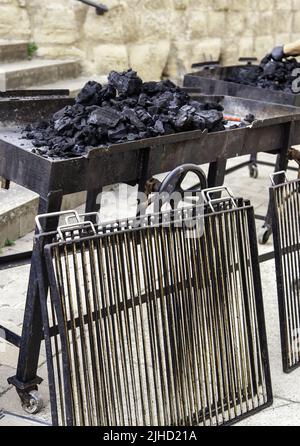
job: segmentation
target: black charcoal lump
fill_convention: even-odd
[[[74,105],[65,107],[57,112],[48,123],[44,122],[29,126],[24,131],[24,135],[35,145],[34,151],[43,156],[53,158],[65,158],[81,156],[91,148],[119,143],[130,142],[141,139],[172,134],[180,132],[206,129],[211,132],[224,130],[223,108],[218,103],[202,104],[192,99],[181,89],[168,80],[157,82],[143,82],[133,70],[119,73],[113,70],[109,75],[107,85],[103,86],[96,82],[91,81],[86,84],[76,98]]]
[[[250,86],[259,87],[276,91],[282,91],[289,94],[294,93],[292,84],[295,79],[295,70],[300,68],[300,63],[294,58],[287,58],[280,61],[273,60],[271,56],[267,55],[262,60],[259,66],[251,66],[235,67],[230,73],[225,80],[228,81]]]

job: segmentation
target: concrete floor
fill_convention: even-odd
[[[261,265],[261,270],[269,347],[274,397],[274,406],[238,424],[242,426],[300,426],[300,368],[287,376],[282,371],[276,284],[274,260]],[[0,323],[21,334],[22,322],[28,278],[29,266],[22,266],[8,271],[0,271]],[[248,167],[226,177],[226,182],[236,195],[250,199],[259,214],[265,214],[268,198],[268,187],[270,183],[269,175],[271,171],[270,167],[259,166],[259,179],[249,179]],[[6,378],[14,374],[17,361],[17,350],[0,340],[0,408],[15,414],[24,415],[15,391],[7,383]],[[45,380],[40,388],[45,404],[44,409],[33,419],[51,422],[47,384],[47,371],[45,354],[42,352],[40,360],[39,375]],[[14,247],[3,250],[3,254],[29,249],[32,244],[32,234],[29,235],[18,241]],[[111,195],[106,195],[105,204],[102,211],[106,218],[110,220],[114,217],[111,206]],[[272,250],[272,240],[265,246],[259,246],[260,253],[264,253]],[[135,190],[130,188],[129,199],[131,207],[135,201]],[[0,426],[6,423],[13,423],[12,419],[3,418],[0,422]],[[121,216],[126,214],[127,209],[122,199]],[[273,161],[274,157],[265,155],[261,158]],[[295,172],[291,172],[288,177],[295,178]],[[228,164],[233,165],[238,160],[231,160]],[[15,424],[22,424],[22,418]],[[258,222],[259,229],[262,222]]]

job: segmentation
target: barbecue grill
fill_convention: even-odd
[[[121,182],[132,184],[139,183],[139,190],[144,191],[146,182],[152,175],[169,171],[182,164],[187,163],[202,164],[209,163],[208,187],[223,185],[227,158],[266,151],[278,155],[278,170],[285,169],[288,149],[291,145],[300,143],[300,111],[294,107],[266,104],[262,102],[222,96],[217,99],[224,106],[226,114],[244,116],[250,112],[256,115],[256,120],[251,126],[214,133],[195,131],[96,148],[89,151],[85,156],[66,160],[53,160],[44,158],[31,152],[32,147],[30,141],[21,138],[20,126],[37,120],[49,118],[54,112],[68,104],[72,104],[74,100],[63,96],[39,96],[34,98],[23,95],[12,103],[5,98],[0,102],[0,175],[9,181],[13,181],[40,194],[39,214],[60,211],[63,195],[81,191],[88,191],[86,211],[91,212],[98,210],[96,199],[103,186]],[[40,303],[38,297],[36,259],[40,254],[36,244],[33,252],[22,338],[12,339],[16,345],[21,347],[16,376],[9,380],[16,388],[25,406],[32,410],[32,393],[41,381],[37,376],[37,367],[41,341],[43,337]],[[58,216],[46,221],[43,228],[46,232],[57,229],[58,223]],[[211,97],[198,98],[196,94],[195,99],[211,101]]]
[[[248,65],[242,65],[223,67],[215,63],[213,64],[207,63],[202,65],[202,69],[196,72],[187,74],[184,79],[184,86],[188,92],[200,92],[204,94],[219,95],[227,95],[237,97],[250,99],[276,104],[298,106],[300,105],[300,94],[290,94],[280,91],[274,91],[270,89],[255,87],[227,81],[225,79],[230,78],[233,72],[240,70],[252,70],[258,68],[251,63],[256,59],[244,58]],[[256,154],[251,156],[249,162],[243,163],[228,170],[226,173],[231,173],[247,165],[249,166],[249,172],[251,177],[256,178],[258,174],[257,164],[268,165],[274,167],[274,164],[258,160]],[[269,205],[267,218],[260,234],[259,239],[260,243],[265,244],[268,240],[271,234],[272,229],[271,218],[271,210]],[[282,170],[277,163],[275,171]],[[290,167],[291,171],[297,169]],[[287,165],[283,167],[286,169]]]
[[[115,222],[104,226],[80,221],[74,210],[75,223],[64,225],[51,233],[42,233],[35,238],[41,256],[37,264],[40,269],[47,269],[51,293],[47,302],[47,287],[43,280],[43,274],[39,274],[39,287],[46,343],[53,425],[156,426],[184,426],[233,424],[241,419],[267,407],[272,403],[272,396],[253,209],[248,203],[226,195],[221,199],[211,199],[216,188],[202,192],[208,202],[206,206],[177,209],[171,212],[145,216],[140,219]]]
[[[257,69],[257,65],[247,65],[240,65],[223,67],[216,65],[207,65],[199,71],[192,73],[186,74],[184,78],[184,87],[189,88],[195,88],[200,89],[203,94],[218,95],[224,95],[256,100],[271,103],[296,106],[300,106],[300,94],[291,94],[280,91],[274,91],[270,89],[251,86],[226,81],[225,79],[229,79],[234,71],[249,69],[247,70]]]

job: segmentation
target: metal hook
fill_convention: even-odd
[[[225,200],[229,198],[231,202],[233,207],[237,207],[235,200],[235,198],[231,190],[226,186],[219,186],[221,187],[216,187],[207,189],[202,191],[202,196],[204,200],[204,202],[208,204],[213,212],[215,211],[213,205],[215,203],[221,203],[225,201]],[[211,198],[211,195],[219,192],[226,192],[228,196],[229,197],[224,197],[215,199]]]
[[[275,178],[279,176],[279,175],[283,175],[285,179],[285,182],[288,182],[288,179],[285,171],[279,171],[281,172],[277,172],[270,174],[270,178],[271,180],[272,186],[276,186]]]
[[[75,217],[78,223],[80,220],[78,212],[74,210],[69,210],[71,211],[62,211],[51,213],[41,214],[37,216],[36,216],[35,220],[36,226],[40,234],[43,233],[43,229],[40,220],[44,218],[48,219],[54,217],[58,217],[68,215],[72,215],[74,219]]]

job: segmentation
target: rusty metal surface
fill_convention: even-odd
[[[233,157],[265,151],[279,153],[285,145],[287,131],[286,127],[293,121],[295,129],[293,133],[292,144],[300,143],[300,110],[292,107],[275,106],[242,99],[221,97],[219,102],[224,104],[226,113],[244,115],[253,111],[257,118],[251,127],[208,134],[200,131],[182,133],[93,149],[84,157],[58,161],[43,158],[31,152],[31,142],[21,138],[20,127],[29,121],[50,117],[52,113],[68,103],[72,103],[73,99],[60,97],[51,97],[32,100],[26,98],[21,101],[0,103],[0,176],[33,190],[43,197],[47,197],[49,192],[61,190],[65,194],[99,188],[117,182],[135,183],[140,177],[143,160],[147,152],[148,163],[146,177],[169,171],[182,164],[188,163],[203,164]]]

